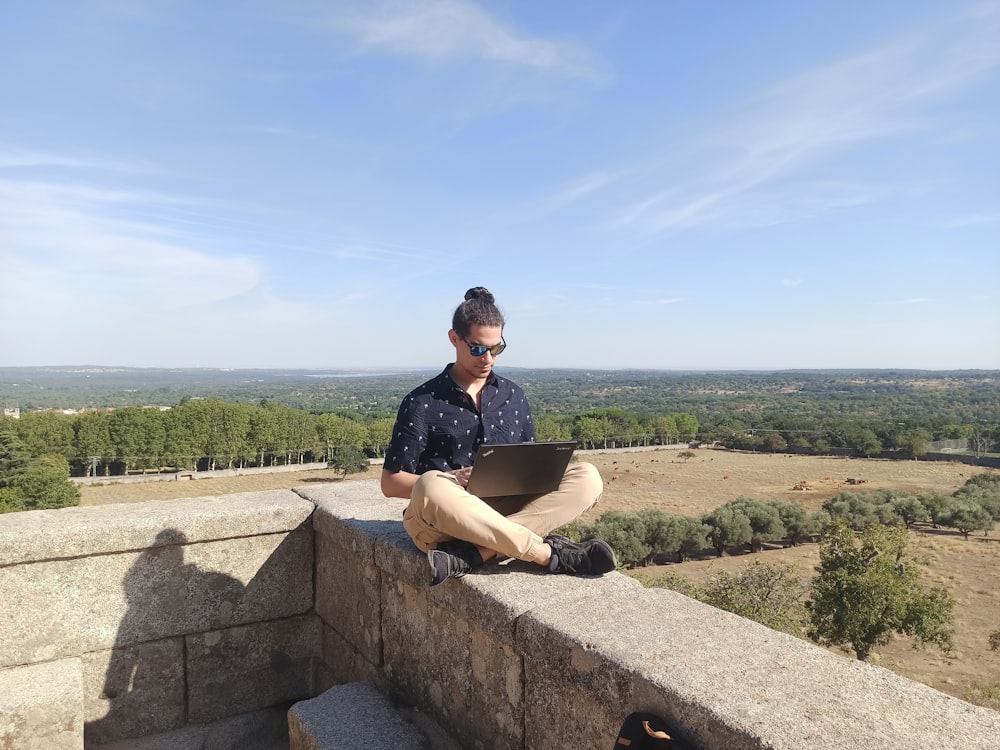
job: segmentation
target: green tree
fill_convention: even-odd
[[[918,497],[907,495],[892,499],[890,503],[894,511],[902,520],[907,529],[915,523],[923,522],[930,517],[930,513]]]
[[[994,523],[992,515],[978,503],[959,500],[952,504],[940,519],[940,523],[945,526],[957,529],[967,541],[973,531],[981,530],[987,533],[992,530]]]
[[[296,454],[298,463],[302,464],[306,453],[314,451],[318,443],[317,426],[306,411],[286,407],[281,410],[286,422],[288,439],[286,463],[291,463],[291,455]],[[344,446],[355,448],[360,452],[360,446],[368,435],[362,426],[358,424],[360,436],[359,445]]]
[[[11,429],[0,429],[0,488],[8,487],[14,484],[17,479],[27,468],[29,461],[29,454],[15,431]]]
[[[727,548],[749,543],[753,537],[753,530],[748,517],[738,509],[728,504],[719,507],[702,517],[701,522],[710,528],[708,539],[720,557],[724,556]]]
[[[350,447],[361,450],[369,440],[369,430],[365,425],[355,420],[331,413],[318,415],[315,420],[317,436],[320,443],[327,450],[332,447]],[[390,432],[393,426],[389,425]]]
[[[370,466],[370,462],[361,449],[354,446],[341,446],[333,446],[328,463],[329,468],[342,472],[342,478],[346,478],[350,474],[363,472]]]
[[[916,428],[905,432],[896,439],[896,447],[901,455],[910,458],[914,458],[925,455],[930,447],[931,437],[930,433],[926,430],[921,428]]]
[[[581,416],[574,421],[572,433],[573,439],[577,441],[582,448],[589,449],[608,447],[607,443],[610,432],[610,426],[605,419],[595,417]]]
[[[916,497],[927,510],[933,527],[936,528],[940,525],[941,518],[948,510],[953,502],[953,499],[940,493],[931,492],[921,493]]]
[[[1000,479],[1000,475],[985,475],[978,475],[967,481],[965,485],[956,492],[953,497],[957,500],[976,503],[990,513],[994,520],[1000,521],[1000,481],[990,481],[994,479]]]
[[[871,526],[893,521],[891,507],[889,511],[889,518],[885,514],[885,509],[876,504],[871,493],[863,493],[841,492],[825,502],[822,507],[835,521],[840,520],[846,523],[856,530],[860,530]]]
[[[650,558],[652,550],[646,539],[646,523],[640,514],[617,511],[607,511],[601,515],[596,523],[585,530],[584,538],[601,538],[614,549],[621,562],[630,568]]]
[[[98,465],[103,464],[106,472],[108,463],[114,454],[109,430],[110,416],[108,411],[88,410],[77,416],[73,423],[73,449],[76,457],[86,469],[87,476],[93,476]]]
[[[791,545],[797,546],[819,531],[815,515],[810,513],[802,506],[797,503],[781,501],[769,501],[768,504],[775,509],[784,528],[786,537]]]
[[[680,441],[687,442],[694,440],[697,435],[699,428],[699,424],[698,420],[694,415],[686,413],[676,413],[672,415],[676,424],[678,432],[678,438]]]
[[[650,420],[649,427],[656,442],[661,445],[668,445],[674,443],[677,439],[679,431],[676,421],[672,415],[661,415],[655,417]]]
[[[764,435],[761,442],[761,450],[772,453],[781,453],[787,451],[788,445],[786,439],[776,432],[771,432]]]
[[[374,455],[378,457],[383,457],[391,440],[395,420],[391,418],[382,418],[372,421],[367,425],[368,435],[368,445],[371,449]]]
[[[43,455],[62,455],[68,459],[74,456],[73,443],[73,417],[54,411],[38,411],[24,413],[17,422],[18,434],[30,456],[37,458]]]
[[[746,566],[736,575],[723,571],[715,573],[703,586],[703,602],[754,621],[773,629],[801,637],[805,631],[808,618],[804,600],[808,587],[795,567],[785,564],[771,564],[755,561]]]
[[[749,541],[752,552],[760,552],[763,548],[763,543],[776,541],[784,538],[786,531],[777,508],[752,498],[740,497],[726,505],[731,507],[736,511],[746,516],[749,521],[751,529],[751,537]]]
[[[859,660],[867,661],[874,647],[887,644],[895,634],[909,636],[921,644],[933,644],[948,652],[952,644],[952,612],[955,602],[945,589],[939,587],[926,590],[921,586],[919,569],[907,553],[908,532],[902,527],[870,526],[857,535],[847,524],[833,524],[825,530],[820,550],[820,563],[812,586],[810,608],[810,637],[823,645],[848,646]]]
[[[248,432],[248,449],[254,452],[259,466],[271,465],[276,461],[276,457],[285,452],[288,440],[287,435],[287,426],[277,407],[271,404],[265,403],[251,410]]]
[[[846,437],[846,443],[856,456],[869,457],[882,451],[882,445],[874,431],[870,429],[865,428],[850,432]]]
[[[166,434],[162,412],[156,409],[148,409],[141,407],[128,407],[116,410],[110,415],[108,429],[115,452],[115,458],[123,463],[127,472],[130,467],[142,469],[159,466],[164,451]]]
[[[700,553],[706,545],[710,529],[698,519],[686,516],[676,515],[670,517],[673,530],[672,536],[673,542],[671,551],[675,551],[679,562],[684,562],[693,555]]]
[[[69,479],[69,463],[64,457],[57,455],[49,455],[28,461],[24,470],[14,476],[11,481],[0,486],[0,513],[17,511],[51,509],[79,505],[79,490]]]

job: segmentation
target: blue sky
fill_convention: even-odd
[[[835,3],[644,1],[391,2],[42,0],[7,4],[0,27],[0,366],[89,364],[161,367],[409,368],[442,366],[453,354],[446,337],[452,311],[470,286],[489,286],[507,317],[505,365],[523,367],[710,369],[855,368],[1000,369],[1000,2],[840,1]]]

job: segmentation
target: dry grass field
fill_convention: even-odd
[[[603,510],[637,510],[653,506],[670,513],[697,516],[739,496],[799,502],[812,510],[842,490],[866,491],[881,488],[895,488],[910,492],[931,491],[951,494],[980,469],[961,464],[736,453],[700,448],[693,459],[683,460],[672,450],[589,454],[584,458],[599,467],[607,489],[600,505],[582,520],[593,521]],[[926,581],[946,587],[955,598],[955,651],[947,657],[935,649],[914,650],[906,640],[897,640],[878,651],[871,661],[963,699],[1000,709],[1000,652],[989,651],[988,634],[1000,627],[1000,537],[978,535],[966,542],[955,532],[922,528],[911,532],[911,548],[926,564]],[[317,481],[339,481],[330,470],[177,482],[81,487],[83,505],[192,497],[294,487]],[[818,545],[809,544],[794,548],[766,550],[755,556],[741,554],[719,558],[712,556],[679,564],[646,568],[640,571],[651,578],[667,570],[698,582],[719,570],[735,571],[754,559],[797,565],[808,576],[818,561]],[[363,475],[354,475],[348,480],[377,478],[381,470],[375,466]],[[847,485],[847,478],[865,480],[863,484]],[[796,484],[810,488],[795,491]]]

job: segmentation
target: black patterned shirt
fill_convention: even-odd
[[[421,474],[433,469],[447,471],[472,465],[479,445],[483,443],[507,444],[535,441],[535,433],[528,402],[522,389],[511,381],[491,373],[481,392],[482,413],[478,410],[472,398],[450,378],[448,365],[442,373],[418,387],[406,396],[401,403],[383,468],[393,473],[401,471]]]

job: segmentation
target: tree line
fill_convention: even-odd
[[[395,418],[348,412],[318,414],[269,402],[254,405],[211,399],[192,399],[167,409],[132,406],[111,410],[88,410],[72,416],[53,411],[27,412],[18,419],[4,418],[5,430],[15,434],[29,457],[58,456],[75,476],[103,476],[162,470],[212,470],[337,461],[343,463],[347,455],[354,461],[358,452],[370,458],[383,457],[390,440]],[[538,440],[575,440],[583,448],[604,448],[658,444],[695,439],[699,422],[689,414],[636,416],[614,408],[588,412],[574,417],[542,416],[535,421]]]
[[[619,558],[627,567],[646,566],[660,558],[680,563],[710,547],[720,557],[737,547],[758,553],[768,544],[798,545],[814,539],[833,522],[857,531],[863,531],[874,526],[912,527],[920,522],[954,529],[966,538],[978,530],[988,534],[1000,518],[1000,474],[982,473],[971,478],[951,496],[929,492],[916,495],[885,489],[868,492],[841,492],[824,502],[820,510],[812,512],[797,503],[775,500],[763,501],[747,497],[738,497],[697,518],[670,514],[654,507],[634,512],[607,511],[595,523],[572,529],[572,533],[583,538],[601,538],[611,544]]]

